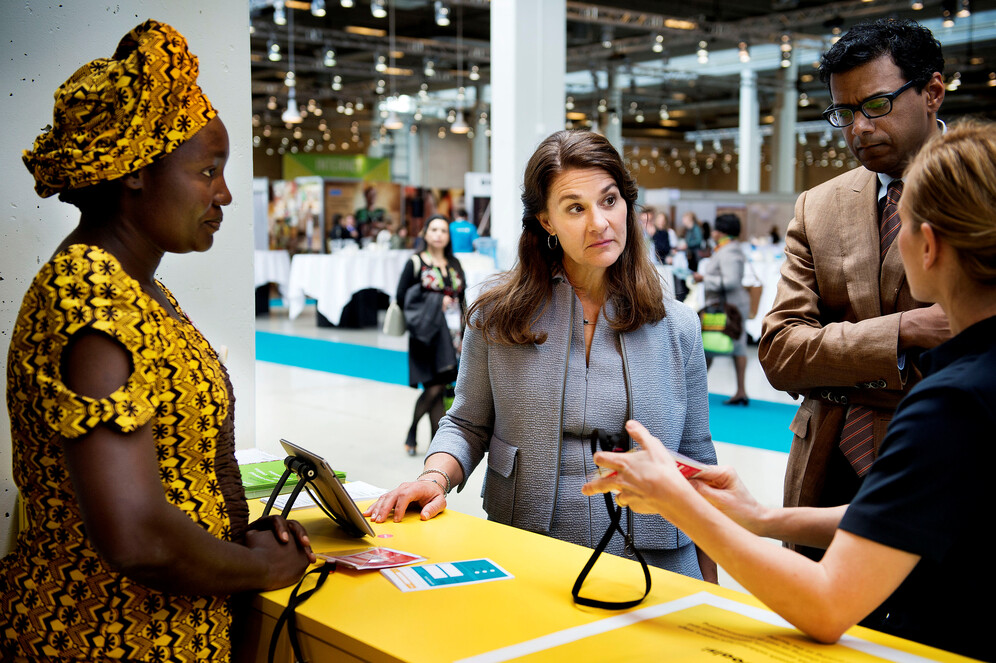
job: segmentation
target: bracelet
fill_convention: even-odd
[[[444,497],[446,497],[445,489],[442,484],[435,480],[435,479],[430,478],[428,479],[417,479],[417,481],[426,482],[431,482],[433,483],[442,490],[444,491]]]
[[[446,482],[446,486],[444,488],[444,494],[448,494],[450,491],[452,486],[450,478],[446,472],[442,470],[433,468],[431,469],[425,469],[422,473],[418,475],[417,480],[420,479],[427,474],[434,473],[440,474],[444,478]]]

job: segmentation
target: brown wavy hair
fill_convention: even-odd
[[[555,178],[567,171],[596,168],[603,170],[613,178],[627,207],[627,242],[619,258],[606,271],[606,297],[614,302],[615,314],[607,322],[617,332],[631,332],[646,324],[656,323],[665,317],[664,294],[659,274],[650,261],[648,252],[641,242],[642,234],[636,219],[637,186],[614,147],[603,136],[587,130],[564,130],[552,134],[539,145],[526,166],[522,198],[523,214],[517,261],[512,270],[476,299],[468,314],[471,326],[482,331],[488,341],[508,345],[544,343],[548,335],[531,329],[551,300],[554,274],[562,272],[563,252],[559,244],[550,250],[547,243],[547,234],[536,216],[546,210],[550,188]]]
[[[950,126],[946,133],[937,135],[926,143],[907,169],[904,179],[905,186],[900,203],[903,213],[915,222],[914,229],[927,222],[957,253],[960,265],[968,277],[981,285],[996,286],[996,123],[968,119]]]

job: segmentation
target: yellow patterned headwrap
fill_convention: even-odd
[[[53,122],[23,155],[23,161],[36,180],[35,188],[41,198],[121,177],[148,165],[159,156],[170,153],[200,130],[217,112],[197,84],[198,60],[189,50],[186,39],[171,26],[149,19],[123,37],[112,58],[100,58],[81,67],[56,90]]]

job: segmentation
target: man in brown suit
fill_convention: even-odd
[[[943,128],[936,115],[944,96],[941,47],[928,30],[912,21],[886,19],[853,27],[821,58],[820,77],[829,86],[833,103],[823,115],[832,125],[840,128],[849,148],[862,166],[801,194],[786,235],[786,257],[773,310],[765,317],[758,356],[772,386],[805,397],[790,427],[794,435],[785,481],[784,506],[831,506],[848,503],[856,492],[898,402],[920,378],[916,363],[920,350],[933,347],[950,336],[947,320],[938,306],[922,307],[909,293],[897,244],[891,243],[899,216],[894,212],[904,168],[930,136]]]

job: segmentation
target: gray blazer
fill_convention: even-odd
[[[487,343],[482,333],[469,325],[464,340],[455,400],[447,415],[443,417],[427,454],[445,452],[458,459],[466,479],[487,453],[487,473],[484,489],[484,507],[491,520],[542,533],[550,531],[557,495],[563,428],[563,404],[570,333],[576,299],[572,287],[561,277],[554,277],[552,300],[534,327],[548,333],[546,343],[512,346]],[[667,301],[667,316],[659,322],[619,336],[632,417],[644,425],[670,449],[711,465],[717,461],[709,430],[706,371],[698,316],[682,303]],[[673,549],[691,542],[670,523],[655,515],[636,516],[637,522],[644,519],[653,527],[636,527],[638,548]]]

